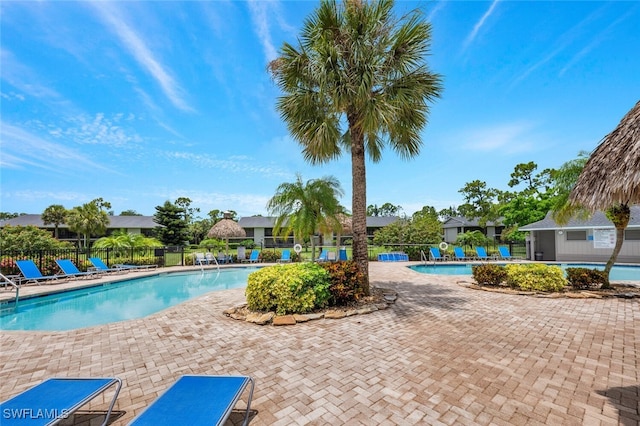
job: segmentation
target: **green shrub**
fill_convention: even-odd
[[[514,288],[530,291],[559,291],[563,289],[567,283],[562,269],[558,266],[550,266],[542,264],[511,264],[506,266],[507,278],[507,284]]]
[[[322,264],[322,267],[329,272],[331,283],[329,289],[330,295],[329,304],[333,306],[346,305],[357,301],[361,298],[366,295],[365,290],[365,283],[364,276],[359,270],[357,264],[353,261],[346,261],[342,262],[327,262]]]
[[[493,264],[484,264],[480,265],[476,265],[472,267],[472,275],[478,284],[483,285],[490,285],[497,286],[504,282],[507,278],[507,273],[505,267],[501,265]]]
[[[606,285],[608,281],[604,271],[586,268],[566,268],[567,280],[572,287],[576,289],[580,289],[599,288]]]
[[[279,315],[308,312],[326,306],[330,296],[329,289],[330,284],[329,273],[320,265],[313,263],[293,263],[266,267],[250,274],[247,281],[246,298],[249,309],[257,311],[274,311]]]
[[[264,250],[260,253],[259,257],[261,262],[268,263],[274,263],[281,258],[281,252],[268,250]]]

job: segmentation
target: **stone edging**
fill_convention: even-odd
[[[527,291],[496,287],[484,286],[466,281],[457,281],[457,284],[470,289],[498,293],[516,295],[530,296],[542,298],[561,298],[584,299],[601,299],[614,297],[627,299],[640,298],[640,293],[631,291],[627,292],[609,292],[594,290],[580,290],[548,293],[535,291]]]
[[[248,310],[247,305],[244,304],[224,310],[223,314],[228,317],[238,320],[260,325],[272,325],[276,326],[285,325],[293,325],[319,319],[338,319],[356,315],[368,314],[377,311],[386,309],[397,300],[397,293],[391,290],[382,289],[382,297],[378,301],[351,308],[336,308],[314,313],[285,315],[276,315],[275,312],[256,312]]]

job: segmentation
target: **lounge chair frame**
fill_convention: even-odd
[[[250,386],[243,425],[247,426],[249,422],[250,406],[255,384],[254,379],[249,376],[218,376],[196,375],[183,375],[177,381],[140,414],[128,424],[132,426],[167,424],[180,424],[193,425],[206,424],[223,425],[226,421],[248,385]]]
[[[105,426],[108,422],[122,385],[121,379],[114,377],[107,378],[50,378],[1,403],[2,426],[15,424],[26,425],[54,425],[67,418],[83,406],[116,384],[115,392],[105,416],[102,426]]]
[[[42,282],[52,281],[56,281],[67,277],[64,275],[52,275],[46,276],[42,275],[40,270],[33,260],[29,259],[23,259],[21,260],[16,260],[15,262],[22,275],[23,276],[19,278],[20,284],[36,283],[38,286]]]
[[[74,263],[69,259],[56,259],[56,263],[62,272],[66,277],[73,278],[97,278],[102,272],[98,270],[89,271],[85,272],[80,271]]]

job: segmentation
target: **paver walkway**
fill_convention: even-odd
[[[336,320],[318,320],[289,327],[257,326],[226,318],[221,311],[244,301],[242,289],[211,293],[146,318],[67,332],[1,332],[0,363],[0,399],[5,399],[51,376],[119,376],[124,383],[115,409],[126,412],[112,424],[124,425],[183,374],[243,374],[255,376],[256,386],[252,408],[257,411],[250,425],[586,425],[636,425],[640,420],[640,377],[638,359],[640,348],[640,304],[637,299],[548,299],[500,294],[468,289],[456,283],[460,278],[420,274],[407,269],[405,263],[371,263],[372,284],[398,291],[397,304],[384,311]]]

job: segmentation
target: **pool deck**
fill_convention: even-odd
[[[324,319],[288,326],[260,326],[230,319],[221,312],[244,301],[244,289],[216,291],[144,318],[65,332],[1,331],[0,362],[1,368],[0,401],[10,397],[50,377],[81,377],[118,376],[124,381],[115,408],[122,415],[111,424],[124,426],[183,374],[252,375],[256,380],[251,425],[454,425],[631,425],[640,423],[640,299],[555,299],[484,292],[467,288],[468,277],[421,274],[406,268],[408,262],[370,263],[371,285],[393,289],[399,294],[396,303],[386,310],[334,320]],[[44,290],[99,282],[94,280],[21,288],[21,296]],[[106,408],[105,399],[99,398],[89,406],[97,410]],[[116,277],[129,278],[146,274],[138,272]],[[8,290],[0,290],[0,295],[13,294]]]

